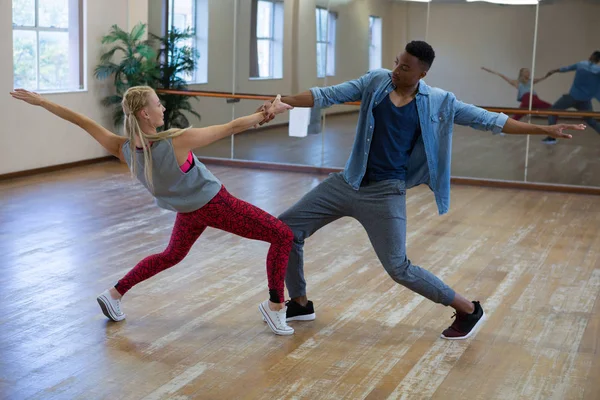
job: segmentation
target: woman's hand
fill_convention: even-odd
[[[38,106],[42,104],[43,100],[44,100],[42,96],[34,92],[31,92],[24,89],[15,89],[14,91],[10,92],[11,96],[16,99],[24,101],[30,104]]]

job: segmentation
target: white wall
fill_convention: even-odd
[[[79,129],[41,109],[12,99],[9,94],[13,87],[12,10],[11,1],[0,1],[0,55],[0,87],[3,125],[0,131],[3,143],[0,147],[0,174],[8,173],[89,159],[103,156],[107,154],[96,142]],[[108,92],[109,86],[96,80],[93,76],[93,71],[98,61],[101,47],[100,40],[112,24],[127,26],[127,3],[120,0],[104,0],[102,1],[87,1],[86,20],[86,64],[87,91],[72,93],[46,95],[49,99],[83,113],[110,127],[110,113],[100,105],[100,101]]]

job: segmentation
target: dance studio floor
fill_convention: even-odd
[[[600,198],[591,196],[460,186],[453,186],[451,213],[438,217],[432,195],[425,186],[408,191],[408,244],[410,260],[429,269],[465,295],[481,300],[489,318],[476,336],[466,341],[445,341],[438,336],[451,323],[452,310],[432,303],[393,283],[379,264],[359,223],[346,217],[326,227],[307,241],[305,255],[310,298],[316,303],[316,321],[292,323],[297,333],[290,337],[275,336],[262,321],[256,306],[266,298],[265,243],[251,241],[209,228],[181,264],[133,288],[122,303],[128,319],[121,323],[110,323],[100,311],[95,298],[145,256],[162,250],[168,241],[175,214],[156,208],[142,187],[132,181],[124,165],[108,162],[81,168],[0,182],[0,398],[5,399],[432,399],[599,399],[600,391]],[[231,193],[277,215],[324,178],[308,174],[211,167]]]
[[[289,137],[287,125],[252,131],[234,136],[234,159],[275,162],[343,168],[350,153],[354,139],[358,113],[332,115],[326,118],[325,134],[309,135],[303,138]],[[526,136],[518,135],[495,136],[490,132],[477,131],[471,128],[455,125],[453,135],[452,176],[520,181],[524,180],[527,140]],[[591,127],[581,132],[573,132],[574,138],[570,140],[563,140],[553,146],[541,143],[542,136],[530,136],[527,180],[531,182],[589,186],[600,187],[600,143],[600,136]],[[227,158],[231,158],[231,139],[227,138],[197,151],[197,155]],[[536,118],[533,123],[542,125],[547,123],[546,119]],[[582,120],[571,120],[564,123],[582,123]]]

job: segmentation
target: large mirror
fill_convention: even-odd
[[[600,3],[596,1],[556,0],[551,2],[540,1],[535,72],[537,103],[533,108],[549,108],[568,114],[566,115],[537,118],[538,123],[584,123],[588,126],[585,131],[575,132],[572,140],[558,140],[531,135],[528,158],[527,181],[545,183],[585,186],[600,186],[600,117],[600,47],[598,21],[600,14]],[[579,116],[576,112],[590,113],[595,111],[595,116]]]
[[[236,82],[236,92],[271,97],[277,94],[284,96],[296,93],[325,83],[317,78],[317,48],[316,44],[317,22],[316,9],[322,5],[314,0],[244,0],[239,2],[237,13],[236,69],[238,78]],[[288,124],[292,114],[286,113],[278,116],[267,125],[235,137],[234,158],[244,160],[302,165],[320,166],[323,149],[322,141],[320,136],[321,122],[319,110],[313,110],[309,131],[302,134],[291,133]],[[236,106],[235,111],[236,117],[246,115],[256,110],[265,100],[241,100]],[[311,110],[297,110],[302,112]]]
[[[170,32],[185,33],[188,29],[193,34],[175,41],[175,46],[189,46],[194,48],[198,56],[194,71],[177,75],[187,83],[187,89],[193,91],[231,93],[233,89],[233,77],[234,15],[235,0],[149,0],[148,21],[149,33],[163,37]],[[188,112],[184,113],[192,126],[200,127],[225,123],[231,120],[234,114],[233,105],[227,102],[225,98],[218,98],[199,96],[193,96],[189,102],[194,113]],[[226,138],[206,147],[196,150],[196,155],[221,158],[231,158],[233,149],[231,138]]]
[[[430,3],[427,39],[436,51],[436,59],[426,80],[428,84],[453,92],[461,101],[503,112],[514,118],[524,118],[514,113],[512,109],[529,108],[526,99],[531,88],[531,71],[533,58],[535,15],[535,5],[501,5],[484,2],[455,2],[444,4]],[[490,132],[475,130],[466,126],[454,125],[452,159],[452,176],[462,177],[520,181],[524,179],[526,152],[526,136],[494,135]]]
[[[600,4],[593,0],[545,0],[538,4],[520,5],[494,4],[500,1],[453,0],[449,1],[367,0],[149,0],[149,32],[161,36],[171,28],[195,28],[195,36],[190,39],[200,54],[196,72],[186,77],[190,90],[236,94],[243,99],[195,97],[191,102],[200,119],[189,113],[190,123],[196,126],[219,124],[252,113],[267,99],[277,94],[295,94],[316,86],[330,86],[354,79],[375,68],[394,69],[394,58],[410,40],[427,40],[436,52],[436,58],[425,80],[427,84],[453,92],[460,100],[536,124],[548,124],[548,115],[537,115],[551,107],[569,108],[569,115],[560,115],[558,122],[583,122],[583,116],[575,113],[575,108],[600,110],[600,82],[596,94],[586,103],[566,104],[564,95],[569,94],[577,73],[573,70],[547,75],[549,71],[588,60],[600,47],[595,41]],[[593,186],[600,186],[599,175],[593,173],[599,166],[600,137],[592,125],[598,118],[584,120],[589,127],[569,141],[550,141],[538,136],[496,135],[457,125],[453,128],[452,175],[456,177]],[[278,116],[272,123],[197,150],[198,156],[343,169],[354,143],[359,105],[345,104],[322,109],[316,107]],[[307,124],[302,130],[290,129],[290,118]]]

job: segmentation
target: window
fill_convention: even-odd
[[[333,12],[329,12],[325,9],[321,8],[316,8],[316,15],[317,37],[317,75],[320,79],[326,76],[335,76],[335,49],[336,27],[337,14]]]
[[[250,78],[274,79],[279,79],[283,77],[283,31],[284,7],[282,1],[268,0],[255,0],[253,3],[253,17],[251,35]]]
[[[196,69],[193,73],[187,73],[182,77],[189,83],[201,84],[208,83],[208,0],[170,0],[169,5],[168,24],[169,30],[175,28],[180,31],[190,28],[195,32],[195,38],[191,38],[184,42],[181,42],[180,46],[188,46],[197,50],[199,54],[199,59],[197,60]]]
[[[370,16],[369,19],[369,70],[377,69],[382,67],[382,25],[380,17]]]
[[[78,90],[83,88],[83,60],[81,18],[81,0],[12,0],[13,49],[13,84],[15,88],[23,88],[41,92]]]

